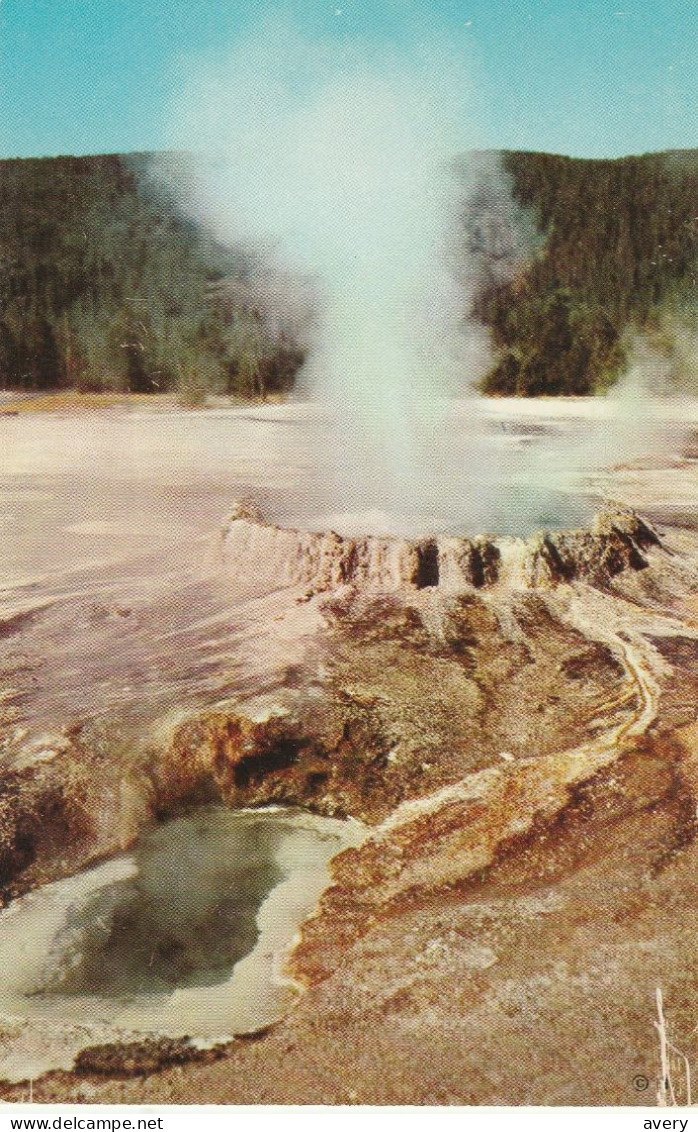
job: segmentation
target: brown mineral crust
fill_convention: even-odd
[[[437,587],[453,591],[494,586],[500,580],[502,549],[512,543],[521,561],[524,587],[547,587],[581,578],[599,586],[624,570],[642,570],[648,565],[642,550],[662,546],[658,535],[646,522],[628,508],[608,503],[594,518],[591,530],[542,532],[524,543],[481,536],[473,539],[445,536],[412,541],[391,537],[344,538],[333,532],[318,533],[277,527],[245,512],[233,518],[225,532],[222,545],[223,560],[237,578],[250,574],[258,579],[261,571],[270,589],[296,585],[310,585],[315,593],[350,585],[388,592]]]
[[[510,609],[518,640],[514,642],[491,607],[475,594],[448,597],[424,594],[411,599],[346,592],[326,600],[326,626],[317,661],[327,672],[311,698],[302,689],[284,701],[284,708],[256,719],[243,710],[205,713],[180,725],[157,765],[156,790],[159,810],[168,811],[197,799],[217,797],[230,806],[278,803],[304,805],[327,814],[349,814],[370,822],[381,820],[403,800],[417,797],[498,762],[501,750],[512,758],[541,757],[563,746],[571,725],[590,737],[598,731],[597,714],[603,710],[605,723],[621,722],[632,708],[633,694],[622,666],[607,647],[585,639],[548,606],[542,594],[520,595]],[[520,705],[526,704],[528,725],[522,726]]]
[[[473,540],[443,537],[438,542],[438,568],[439,584],[445,588],[457,591],[469,586],[480,588],[493,585],[498,580],[501,557],[501,552],[495,542],[482,537]]]
[[[633,689],[620,662],[607,645],[589,640],[569,624],[563,607],[557,608],[542,594],[520,594],[501,606],[476,594],[442,597],[426,591],[411,601],[396,602],[359,596],[332,601],[327,608],[332,667],[330,685],[334,694],[371,718],[373,727],[392,737],[392,755],[385,775],[414,779],[417,788],[402,797],[422,793],[498,761],[502,751],[519,758],[550,753],[567,745],[572,728],[581,736],[594,733],[601,712],[605,724],[632,709]]]
[[[419,557],[417,547],[405,539],[372,537],[348,539],[331,532],[318,533],[277,527],[254,518],[242,517],[231,520],[223,537],[222,552],[223,560],[235,577],[243,581],[248,575],[259,586],[261,578],[267,589],[311,585],[315,591],[323,591],[347,584],[368,585],[388,591],[414,585],[419,573]]]
[[[300,980],[310,984],[327,977],[340,960],[345,948],[366,933],[375,920],[395,915],[397,910],[427,900],[435,893],[456,889],[491,866],[504,847],[557,818],[569,803],[573,788],[593,775],[599,764],[615,757],[609,753],[574,751],[561,755],[489,769],[433,796],[405,806],[402,818],[399,810],[360,848],[340,854],[332,864],[333,883],[323,896],[316,916],[306,922],[292,961],[292,973]],[[333,938],[335,918],[339,926],[338,939]]]
[[[579,579],[601,586],[625,570],[644,571],[648,563],[643,551],[651,547],[661,547],[661,542],[655,531],[641,518],[627,508],[609,505],[595,515],[591,530],[547,532],[538,535],[527,544],[524,563],[524,575],[528,584],[533,587],[559,584]]]
[[[170,1066],[190,1063],[209,1064],[223,1057],[227,1047],[221,1044],[208,1049],[198,1049],[186,1037],[181,1039],[151,1038],[136,1042],[120,1043],[107,1043],[87,1047],[78,1053],[74,1068],[75,1073],[81,1076],[96,1075],[106,1077],[132,1077],[148,1075]]]
[[[492,585],[497,580],[500,551],[491,539],[432,538],[414,542],[393,537],[366,536],[361,538],[344,538],[332,532],[319,533],[281,528],[255,520],[240,518],[230,524],[224,537],[222,557],[236,577],[242,578],[249,572],[252,561],[256,564],[255,574],[262,570],[270,588],[309,584],[314,592],[324,592],[345,585],[350,585],[388,592],[442,585],[452,589]]]
[[[29,781],[29,775],[17,775],[5,780],[0,805],[0,886],[6,895],[13,895],[13,883],[16,877],[27,872],[38,859],[50,858],[53,853],[64,852],[70,840],[77,842],[84,839],[88,820],[87,814],[70,795],[69,789],[62,789],[57,783],[36,777]]]
[[[625,535],[629,538],[642,550],[654,546],[658,547],[662,545],[661,540],[657,532],[648,521],[631,509],[620,504],[608,503],[596,513],[592,526],[592,533],[600,538],[607,537],[617,534]]]
[[[667,681],[663,696],[663,717],[670,718],[674,728],[692,724],[696,717],[696,706],[698,702],[698,638],[678,633],[671,636],[650,638],[652,645],[665,662],[671,666],[673,679]]]
[[[110,856],[130,846],[151,818],[152,789],[147,775],[131,766],[121,766],[117,760],[105,766],[98,750],[85,746],[74,738],[51,761],[4,774],[0,783],[0,893],[7,900],[38,885],[69,875],[97,859]]]
[[[180,804],[215,797],[233,807],[250,803],[283,802],[287,804],[311,804],[318,784],[317,775],[323,775],[328,754],[322,743],[320,726],[305,733],[296,720],[284,715],[274,715],[260,722],[248,716],[227,712],[208,714],[185,723],[176,732],[158,767],[157,786],[158,805],[161,810],[171,810]]]

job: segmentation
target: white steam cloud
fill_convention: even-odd
[[[407,496],[424,508],[436,508],[443,469],[434,463],[444,396],[471,388],[489,361],[486,334],[466,319],[476,276],[463,262],[461,213],[469,184],[453,159],[477,145],[470,79],[463,54],[449,43],[417,37],[412,45],[381,49],[358,42],[341,45],[309,41],[285,21],[269,22],[238,44],[225,62],[193,69],[174,111],[175,142],[204,154],[188,207],[226,242],[250,246],[283,277],[308,281],[317,305],[299,389],[325,408],[324,443],[315,454],[328,486],[328,505],[393,511]]]
[[[420,35],[391,49],[354,41],[328,44],[304,37],[286,20],[275,18],[241,40],[225,60],[189,68],[173,112],[173,144],[200,154],[183,206],[227,244],[248,247],[259,269],[242,284],[269,326],[301,329],[309,352],[298,390],[318,404],[311,422],[305,409],[292,443],[286,432],[288,466],[305,461],[307,476],[296,492],[296,510],[276,517],[349,533],[373,531],[424,534],[435,532],[521,531],[584,521],[585,509],[577,494],[580,478],[604,465],[663,446],[634,371],[625,385],[575,428],[536,442],[491,405],[485,411],[472,389],[491,362],[486,332],[467,318],[472,298],[482,282],[508,279],[540,241],[532,221],[517,209],[497,157],[476,151],[475,99],[462,46]]]
[[[321,397],[373,413],[386,402],[393,413],[405,394],[460,376],[454,332],[464,304],[451,275],[455,261],[449,242],[457,230],[458,184],[447,168],[454,156],[475,143],[464,62],[443,45],[419,43],[398,53],[307,42],[286,23],[270,23],[239,45],[226,63],[192,78],[176,112],[182,140],[213,157],[200,178],[198,208],[223,239],[265,246],[301,274],[313,276],[321,290],[321,310],[305,384]]]

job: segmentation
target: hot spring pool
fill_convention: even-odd
[[[0,1025],[16,1030],[16,1042],[0,1042],[0,1077],[19,1079],[53,1067],[68,1067],[87,1034],[99,1042],[142,1033],[222,1039],[269,1024],[288,1008],[299,990],[283,972],[284,956],[302,920],[312,911],[329,880],[328,862],[340,850],[362,839],[360,823],[334,820],[288,810],[230,811],[221,806],[210,806],[158,826],[144,835],[133,851],[64,880],[49,884],[19,899],[0,914]]]

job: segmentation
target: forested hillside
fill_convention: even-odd
[[[491,328],[499,360],[484,382],[487,391],[528,395],[595,392],[611,383],[624,366],[635,332],[643,332],[659,352],[670,353],[695,331],[698,324],[696,278],[698,259],[698,151],[686,151],[596,162],[542,154],[504,153],[503,157],[517,202],[531,215],[544,240],[530,262],[509,281],[483,289],[475,304],[476,316]],[[695,358],[676,357],[676,380],[697,385]]]
[[[209,391],[258,395],[289,388],[303,357],[302,336],[269,317],[251,281],[260,271],[242,252],[221,247],[199,227],[181,215],[164,189],[149,175],[149,155],[0,161],[0,386],[39,389],[70,385],[85,390],[116,388],[142,392],[178,389],[192,401]],[[588,161],[538,154],[506,153],[502,159],[519,213],[539,236],[507,272],[484,273],[472,313],[491,330],[497,361],[483,384],[488,392],[525,394],[594,392],[610,384],[625,364],[632,335],[641,330],[662,350],[669,353],[682,332],[695,333],[698,241],[698,150],[609,161]],[[478,219],[471,220],[467,241],[477,240]],[[185,169],[187,156],[170,154],[170,160]]]
[[[220,247],[205,231],[183,217],[166,191],[149,175],[149,155],[0,161],[0,383],[6,386],[40,389],[71,385],[83,390],[126,389],[136,392],[179,390],[194,400],[204,391],[256,394],[290,386],[302,355],[298,344],[268,333],[251,294],[246,302],[245,279],[251,268],[242,253]],[[171,155],[176,164],[187,165],[184,155]]]

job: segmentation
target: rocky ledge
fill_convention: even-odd
[[[538,532],[529,539],[482,537],[466,538],[447,536],[429,537],[414,541],[390,536],[343,537],[334,532],[315,532],[280,527],[268,522],[255,510],[240,508],[232,515],[223,533],[222,554],[225,567],[238,578],[255,577],[267,590],[304,585],[312,595],[347,586],[386,592],[434,587],[453,593],[505,584],[510,588],[544,588],[579,579],[601,586],[624,570],[641,570],[647,566],[646,550],[661,545],[658,535],[647,522],[630,509],[609,502],[595,516],[589,529]]]

